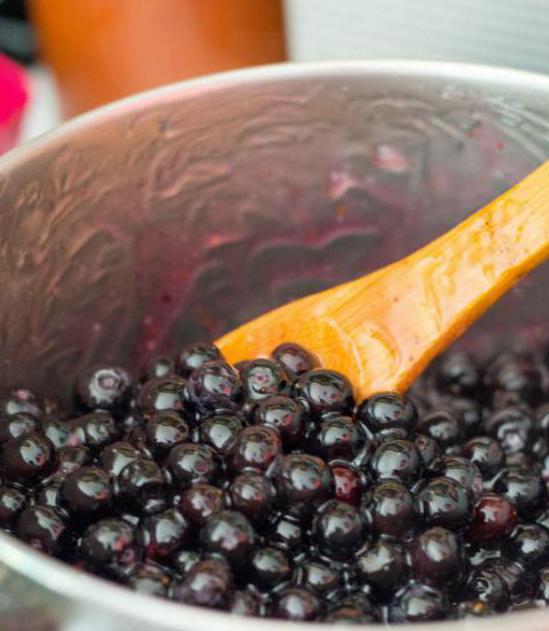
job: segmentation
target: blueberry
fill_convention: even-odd
[[[248,520],[240,512],[225,510],[216,513],[207,518],[200,532],[200,541],[205,551],[211,554],[216,553],[222,555],[233,567],[242,567],[250,558],[254,550],[256,538],[256,533]]]
[[[201,442],[212,447],[220,454],[228,454],[233,451],[236,445],[238,437],[243,427],[242,421],[239,416],[228,414],[216,415],[207,418],[201,421],[199,430]]]
[[[263,476],[256,472],[249,471],[235,477],[230,484],[228,491],[232,506],[236,510],[240,512],[253,522],[263,522],[267,517],[274,498],[274,490],[270,482]]]
[[[505,458],[505,454],[497,440],[489,437],[481,436],[477,436],[468,441],[464,447],[463,456],[476,465],[484,478],[491,478],[502,468]]]
[[[338,571],[332,564],[328,564],[318,560],[312,559],[308,559],[298,565],[298,573],[299,577],[298,582],[306,588],[320,595],[335,591],[339,587],[340,581],[340,577]]]
[[[219,360],[223,359],[222,355],[218,348],[213,344],[205,342],[199,342],[185,346],[178,355],[177,364],[178,371],[183,377],[187,378],[195,370],[202,367],[206,362]]]
[[[438,388],[455,396],[466,396],[475,397],[482,382],[482,374],[477,364],[470,354],[463,352],[450,352],[441,359],[437,367],[436,376],[436,383]]]
[[[246,363],[245,367],[239,372],[243,383],[245,395],[249,400],[256,401],[261,400],[267,397],[281,393],[286,389],[288,378],[284,371],[279,364],[267,359],[256,359]]]
[[[180,496],[179,507],[180,511],[193,526],[202,526],[207,518],[223,509],[225,504],[223,492],[218,488],[208,484],[199,483],[195,483]]]
[[[457,481],[474,495],[478,495],[483,489],[483,481],[479,470],[476,465],[464,458],[457,456],[443,456],[435,468],[436,474]]]
[[[149,562],[135,565],[129,572],[127,582],[128,586],[133,590],[139,593],[163,597],[168,595],[173,576],[167,568]]]
[[[463,425],[456,413],[446,409],[439,409],[431,412],[425,416],[419,421],[418,428],[418,432],[425,434],[437,441],[440,447],[444,450],[462,444],[464,439],[464,430]]]
[[[268,535],[268,539],[271,545],[287,551],[297,552],[303,543],[304,537],[304,533],[299,521],[290,515],[282,514],[274,517],[269,524]]]
[[[172,591],[173,600],[192,605],[224,610],[230,607],[234,592],[233,579],[230,569],[224,561],[216,559],[209,559],[196,563],[182,580],[173,584]]]
[[[322,553],[329,557],[336,559],[345,559],[351,557],[362,542],[363,523],[357,509],[349,504],[330,499],[318,509],[313,524],[313,535],[317,542]]]
[[[357,507],[360,502],[364,485],[363,479],[359,471],[347,462],[336,461],[329,464],[334,482],[334,493],[335,499],[353,505]]]
[[[173,565],[178,574],[184,578],[196,564],[203,560],[200,551],[187,549],[179,549],[172,559]]]
[[[415,483],[419,478],[421,472],[422,466],[421,458],[417,449],[413,442],[406,440],[397,439],[393,440],[387,440],[381,443],[374,453],[369,465],[370,472],[374,480],[391,479],[396,479],[407,485]]]
[[[182,547],[189,537],[190,533],[190,525],[183,515],[178,511],[174,509],[169,509],[161,513],[154,515],[145,518],[140,526],[138,534],[138,541],[143,547],[145,558],[151,560],[160,562],[165,564],[170,563],[177,550]]]
[[[549,567],[546,566],[539,571],[538,576],[538,580],[536,588],[536,596],[546,604],[549,603]]]
[[[472,499],[470,494],[462,485],[455,481],[444,477],[436,477],[426,483],[416,496],[416,511],[426,525],[433,526],[438,525],[453,530],[461,530],[468,525],[472,517]]]
[[[141,452],[128,442],[120,441],[111,444],[104,448],[99,457],[99,464],[110,476],[117,476],[126,465],[137,460],[141,457]]]
[[[327,461],[338,459],[351,461],[357,454],[362,444],[361,437],[357,426],[350,417],[342,416],[335,416],[323,421],[320,426],[316,439],[318,454]]]
[[[37,396],[31,390],[24,388],[13,388],[6,393],[0,400],[0,416],[9,416],[21,413],[27,413],[36,418],[41,418],[43,415],[43,410]]]
[[[281,395],[277,395],[262,399],[255,408],[254,417],[256,424],[268,426],[278,430],[285,446],[290,447],[298,443],[301,437],[304,424],[303,417],[303,410],[299,403],[286,396]]]
[[[360,404],[358,411],[358,418],[366,427],[372,435],[382,434],[388,430],[399,429],[403,430],[408,435],[414,432],[417,422],[418,417],[417,410],[412,400],[397,393],[387,392],[375,394]]]
[[[333,482],[331,471],[324,461],[317,457],[306,454],[290,454],[282,458],[275,475],[275,483],[279,501],[282,507],[292,514],[299,516],[311,513],[315,508],[332,494]]]
[[[415,518],[414,501],[410,492],[403,484],[395,480],[388,480],[376,484],[368,490],[363,499],[361,506],[365,522],[370,530],[377,533],[398,537],[404,537],[410,532],[414,525]]]
[[[122,509],[134,514],[143,515],[151,514],[162,511],[166,504],[166,484],[164,476],[160,468],[154,461],[140,458],[124,466],[116,477],[114,485],[116,502]]]
[[[515,508],[504,496],[496,494],[485,494],[479,498],[474,507],[474,513],[469,535],[472,540],[482,543],[495,541],[509,534],[513,529],[517,521],[517,513]]]
[[[519,562],[530,570],[534,570],[539,569],[549,561],[549,532],[542,526],[538,524],[519,524],[509,538],[505,548],[509,559]]]
[[[517,402],[523,400],[529,403],[536,403],[542,392],[541,375],[539,369],[529,357],[517,354],[506,353],[498,357],[492,365],[486,370],[484,381],[487,390],[493,393],[502,392],[512,396]]]
[[[156,356],[151,359],[147,365],[142,380],[145,381],[174,375],[176,371],[175,362],[171,357],[163,356]]]
[[[18,438],[23,435],[35,432],[39,432],[41,428],[40,428],[38,420],[33,416],[24,412],[20,412],[13,415],[0,418],[0,444],[4,444],[11,440],[11,439]]]
[[[27,502],[27,499],[23,492],[15,488],[6,486],[0,486],[0,528],[11,528],[19,515],[25,507]]]
[[[46,418],[41,423],[41,431],[52,443],[56,449],[58,449],[66,445],[70,435],[71,429],[71,425],[64,420],[53,418]]]
[[[242,471],[246,469],[253,469],[259,471],[266,471],[276,458],[282,452],[282,445],[278,431],[270,427],[264,426],[250,426],[241,431],[237,439],[233,454],[232,462],[233,468],[237,471]]]
[[[544,506],[546,499],[546,490],[545,485],[541,476],[534,472],[518,468],[508,468],[503,470],[494,483],[494,490],[499,493],[503,494],[515,507],[521,516],[528,517],[540,511]]]
[[[256,550],[250,562],[251,580],[260,590],[270,590],[282,583],[288,580],[291,574],[291,569],[287,555],[282,551],[278,549],[270,547],[264,547]]]
[[[281,365],[290,377],[294,379],[305,373],[310,371],[317,366],[317,360],[311,353],[298,344],[292,343],[285,343],[276,347],[272,353],[273,359]]]
[[[394,594],[407,579],[408,572],[405,553],[401,545],[389,539],[378,539],[367,543],[360,551],[356,559],[357,572],[361,578],[374,588],[376,595],[383,599]]]
[[[154,413],[145,425],[145,434],[148,446],[152,454],[158,459],[164,459],[175,445],[185,442],[189,436],[189,428],[187,424],[176,412],[170,411],[165,411]]]
[[[89,411],[96,409],[108,410],[114,413],[122,413],[128,405],[132,391],[132,382],[128,372],[124,368],[100,365],[92,367],[81,374],[78,379],[75,388],[75,399],[77,406],[84,410]]]
[[[99,452],[106,446],[119,438],[120,432],[112,416],[108,412],[99,410],[70,421],[70,433],[66,443],[71,446],[77,446],[84,445],[94,452]]]
[[[423,622],[442,619],[448,615],[449,611],[449,606],[446,595],[436,588],[418,583],[411,583],[397,592],[389,607],[388,613],[389,621],[393,623],[402,622]]]
[[[135,546],[133,528],[123,520],[119,519],[105,518],[88,527],[81,540],[79,546],[80,554],[86,567],[103,575],[109,575],[120,565],[124,566],[129,565],[135,560]]]
[[[17,518],[14,530],[16,536],[38,550],[51,554],[59,554],[63,552],[67,537],[67,531],[66,526],[61,516],[54,508],[37,504],[26,508],[21,512]]]
[[[312,621],[316,619],[320,612],[320,603],[317,597],[313,592],[301,587],[290,587],[280,593],[277,597],[273,613],[275,617],[286,620],[297,621]]]
[[[82,519],[89,519],[95,516],[103,514],[110,508],[111,496],[110,482],[108,474],[100,468],[93,466],[84,466],[68,474],[61,485],[61,502],[72,516]]]
[[[137,397],[137,408],[146,420],[150,419],[156,412],[173,411],[179,412],[183,411],[186,386],[186,382],[182,379],[172,375],[152,379],[143,385]]]
[[[29,434],[24,434],[7,442],[3,447],[3,470],[6,478],[12,481],[24,483],[38,480],[51,473],[55,465],[55,448],[49,439],[38,433],[34,432]]]
[[[167,468],[173,480],[173,484],[178,488],[186,488],[191,484],[195,482],[210,482],[216,476],[217,470],[217,466],[214,453],[210,446],[190,443],[182,443],[172,448],[166,461]]]
[[[231,606],[231,613],[239,615],[252,616],[256,616],[261,615],[261,604],[258,597],[254,592],[247,590],[243,590],[241,591],[236,591],[233,598]]]
[[[462,544],[456,534],[442,527],[437,526],[424,531],[416,537],[411,546],[412,569],[415,575],[424,582],[436,585],[447,585],[458,581],[464,564]]]
[[[418,451],[424,468],[430,468],[441,456],[441,451],[439,446],[435,439],[423,434],[418,434],[415,439],[414,443]]]
[[[230,411],[238,409],[242,394],[242,382],[237,372],[226,362],[220,360],[207,362],[191,373],[188,382],[188,390],[190,398],[200,411],[218,412],[223,411]]]
[[[316,417],[333,413],[347,415],[351,412],[354,405],[354,398],[351,384],[345,376],[338,372],[324,369],[315,369],[300,376],[295,385],[295,394],[304,404],[307,410]]]
[[[510,605],[510,598],[507,586],[500,576],[494,570],[481,566],[473,570],[467,579],[465,590],[468,597],[485,603],[495,611],[501,612],[506,610]]]
[[[508,454],[513,454],[518,452],[527,451],[532,448],[537,436],[534,418],[530,413],[519,407],[506,407],[495,412],[487,418],[484,424],[484,429],[487,435],[497,439],[503,450]]]
[[[516,604],[522,602],[531,596],[533,585],[522,564],[517,562],[501,558],[494,558],[484,562],[481,567],[495,572],[502,580],[506,586],[512,603]]]

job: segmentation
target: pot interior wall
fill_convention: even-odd
[[[141,367],[152,354],[171,351],[187,341],[213,337],[274,306],[362,274],[406,254],[453,225],[536,166],[549,152],[548,96],[539,89],[507,86],[498,80],[473,81],[429,73],[422,77],[394,69],[386,72],[329,71],[306,77],[297,72],[287,78],[225,79],[215,84],[201,83],[152,94],[88,116],[0,164],[0,382],[4,387],[22,384],[66,398],[75,372],[97,360]],[[545,326],[545,298],[549,269],[545,266],[504,299],[463,341],[484,353],[520,328],[521,336],[541,337]]]

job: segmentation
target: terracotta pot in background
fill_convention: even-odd
[[[281,0],[82,0],[33,0],[31,4],[39,35],[42,54],[53,68],[61,93],[63,113],[70,116],[104,103],[160,84],[223,70],[282,61],[286,56]]]

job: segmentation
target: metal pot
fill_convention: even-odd
[[[405,62],[362,62],[275,66],[219,75],[163,88],[94,111],[0,159],[0,338],[2,342],[0,382],[4,387],[22,384],[67,401],[72,374],[98,359],[141,366],[151,354],[172,349],[187,340],[214,336],[275,305],[361,274],[406,254],[452,225],[517,180],[549,155],[549,78],[507,70],[452,64]],[[304,628],[300,625],[242,618],[153,599],[94,578],[37,553],[8,536],[0,534],[0,610],[3,628],[31,629],[164,629],[246,631]],[[512,332],[534,340],[542,338],[546,322],[545,297],[549,271],[545,266],[501,302],[463,341],[479,352],[488,352]],[[532,610],[473,623],[476,630],[524,628],[541,631],[549,626],[549,612]],[[429,629],[451,631],[466,626],[462,621],[429,625]]]

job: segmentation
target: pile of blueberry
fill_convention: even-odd
[[[194,344],[182,350],[177,359],[157,357],[136,384],[122,368],[99,366],[80,376],[75,386],[74,411],[66,415],[51,400],[41,401],[26,388],[11,390],[0,402],[0,527],[41,551],[133,589],[184,603],[256,616],[349,623],[418,621],[481,616],[545,604],[549,599],[549,413],[546,364],[531,354],[508,351],[484,367],[462,352],[443,355],[406,397],[382,392],[356,405],[348,378],[334,371],[318,368],[313,355],[296,344],[279,345],[270,359],[257,359],[230,366],[212,344]]]

